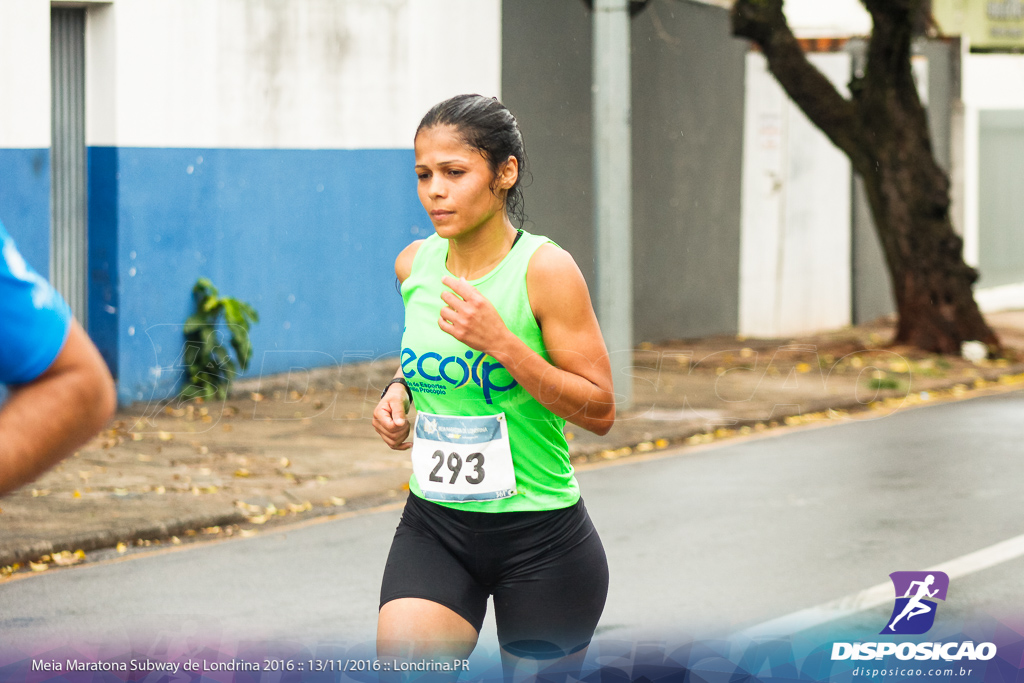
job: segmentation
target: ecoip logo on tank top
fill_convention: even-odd
[[[461,389],[471,382],[482,389],[486,403],[492,404],[495,393],[507,391],[519,385],[501,363],[484,361],[486,354],[482,352],[466,351],[464,355],[457,355],[442,357],[438,352],[430,351],[417,355],[411,348],[404,347],[401,354],[401,368],[404,376],[415,390],[440,395],[446,394],[448,389]],[[417,378],[425,380],[416,382]]]
[[[937,600],[945,601],[949,585],[949,575],[939,571],[900,571],[889,574],[895,590],[895,600],[891,615],[879,635],[919,635],[927,633],[933,627],[938,607]],[[932,661],[989,660],[996,656],[997,647],[989,642],[976,644],[971,641],[953,642],[879,642],[833,643],[831,660],[880,660],[887,656],[893,655],[900,660]]]

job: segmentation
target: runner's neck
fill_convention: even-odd
[[[509,242],[509,233],[505,233],[502,240],[497,247],[483,244],[464,245],[449,239],[449,247],[445,265],[447,270],[454,277],[462,277],[468,280],[478,279],[486,275],[499,265],[515,245],[523,233],[522,229],[517,229]],[[479,266],[472,264],[480,262]],[[506,224],[509,229],[513,226]]]

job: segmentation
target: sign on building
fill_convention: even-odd
[[[1005,49],[1024,48],[1024,0],[933,0],[933,14],[942,32],[947,35],[963,35],[968,37],[971,47],[986,49]]]

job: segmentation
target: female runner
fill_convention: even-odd
[[[382,581],[377,641],[379,658],[468,657],[476,643],[491,594],[505,666],[517,666],[517,658],[582,660],[605,604],[609,576],[603,547],[582,502],[563,433],[565,420],[603,436],[616,419],[610,365],[584,278],[570,255],[546,238],[515,229],[509,215],[522,219],[521,177],[526,158],[516,119],[495,99],[463,94],[434,106],[421,121],[414,140],[419,197],[437,233],[409,245],[397,257],[395,267],[406,309],[400,367],[374,412],[374,427],[390,448],[412,450],[413,469],[408,500],[394,538]],[[412,402],[418,408],[415,426],[405,419]]]

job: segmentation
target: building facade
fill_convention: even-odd
[[[58,285],[112,367],[122,404],[170,396],[182,378],[183,323],[192,310],[191,287],[206,276],[226,295],[252,303],[262,318],[250,333],[255,352],[247,377],[398,355],[403,315],[393,272],[394,257],[409,242],[433,232],[415,194],[412,139],[418,120],[432,104],[461,92],[500,97],[520,120],[531,166],[525,191],[528,230],[550,236],[572,253],[589,281],[594,282],[591,98],[591,16],[583,0],[112,0],[101,2],[0,1],[0,91],[13,106],[0,107],[0,217],[31,263]],[[793,108],[746,41],[733,39],[723,1],[652,0],[632,20],[634,339],[639,342],[737,334],[782,337],[869,320],[892,311],[888,278],[862,195],[844,157]],[[1016,90],[998,84],[1024,75],[1013,55],[960,54],[960,43],[937,41],[921,47],[915,61],[939,160],[951,171],[967,256],[982,267],[982,285],[999,288],[994,306],[1017,302],[1024,273],[1017,274],[1016,197],[1009,184],[1024,153],[1006,156],[994,177],[987,159],[1024,142]],[[825,17],[817,0],[791,0],[799,36],[863,34],[864,17],[854,0],[842,0],[840,12]],[[855,48],[812,56],[841,89],[858,64]]]
[[[251,331],[255,351],[249,375],[398,354],[403,307],[392,274],[395,255],[410,241],[433,232],[416,196],[411,139],[420,116],[436,101],[464,91],[500,96],[500,3],[496,0],[123,0],[88,3],[52,3],[47,0],[5,0],[0,5],[0,90],[8,104],[0,110],[0,217],[31,263],[56,283],[101,350],[116,377],[122,404],[172,394],[182,371],[182,325],[192,309],[191,288],[198,277],[209,277],[223,294],[252,303],[262,319]]]

